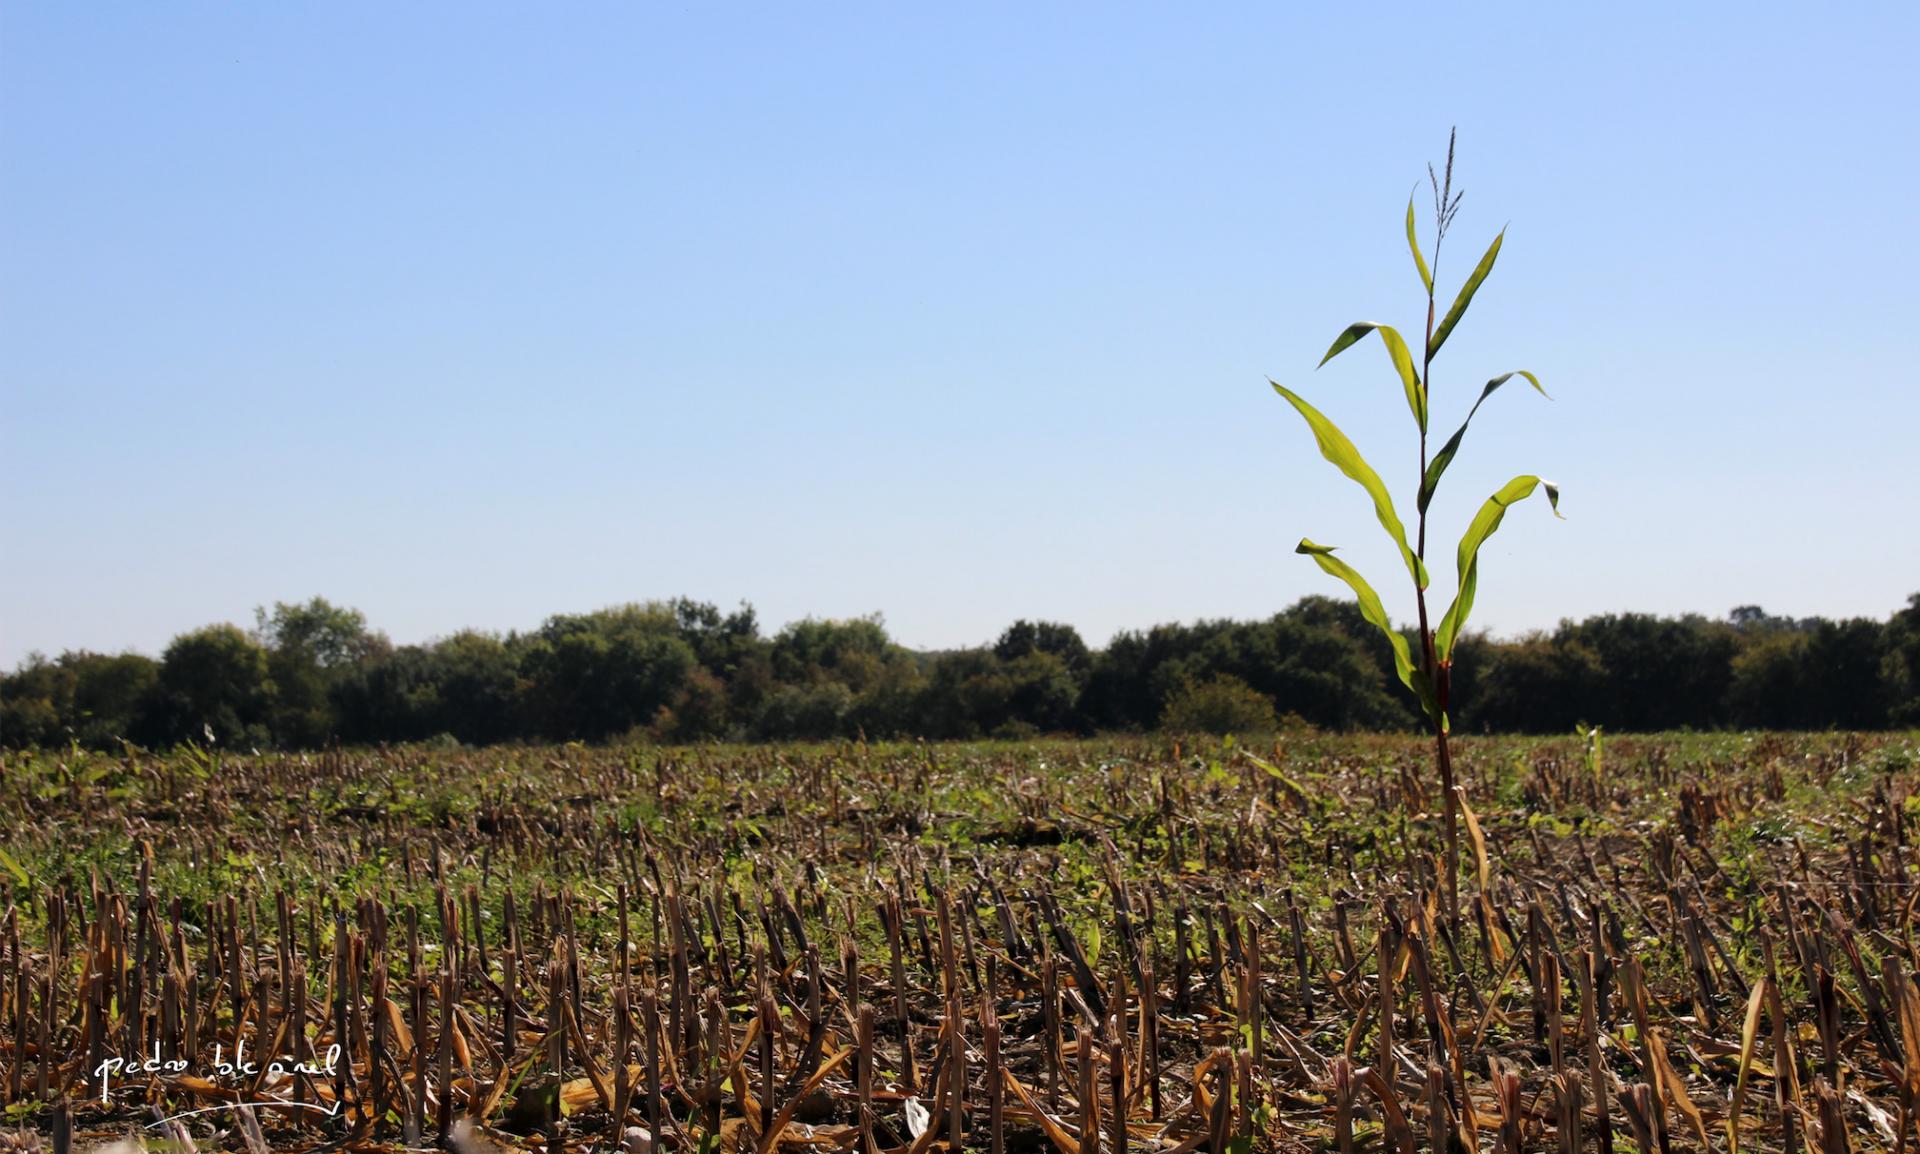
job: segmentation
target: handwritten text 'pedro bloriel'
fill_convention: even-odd
[[[190,1072],[190,1063],[184,1059],[161,1059],[157,1045],[152,1056],[112,1057],[103,1060],[92,1071],[100,1081],[100,1090],[103,1103],[109,1097],[113,1078],[128,1079],[148,1075],[176,1076]],[[266,1063],[266,1077],[306,1075],[323,1079],[336,1076],[341,1047],[336,1043],[327,1050],[323,1060],[300,1061],[278,1057]],[[225,1060],[223,1047],[217,1044],[212,1069],[213,1078],[225,1081],[250,1080],[261,1075],[261,1063],[247,1057],[243,1039],[231,1061]]]

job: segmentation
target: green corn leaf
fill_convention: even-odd
[[[1455,642],[1471,611],[1477,587],[1477,555],[1482,545],[1499,527],[1508,508],[1531,495],[1538,488],[1544,488],[1555,516],[1558,517],[1558,487],[1533,475],[1523,475],[1514,478],[1487,500],[1471,522],[1458,547],[1459,589],[1453,602],[1446,611],[1435,634],[1436,658],[1443,663],[1449,661]]]
[[[1247,751],[1245,756],[1294,795],[1304,801],[1309,795],[1301,785],[1278,767]]]
[[[31,885],[30,875],[14,858],[3,849],[0,849],[0,866],[13,876],[21,886],[26,887]]]
[[[1343,331],[1320,362],[1321,366],[1371,332],[1378,332],[1401,379],[1409,406],[1423,433],[1427,426],[1427,398],[1405,341],[1394,327],[1359,321]]]
[[[1478,289],[1492,270],[1504,240],[1504,228],[1493,242],[1462,288],[1440,324],[1434,331],[1428,345],[1427,357],[1429,362],[1437,353],[1461,318]]]
[[[1429,716],[1437,715],[1438,707],[1430,680],[1415,663],[1406,637],[1392,626],[1379,596],[1362,575],[1334,555],[1334,547],[1319,545],[1303,537],[1296,548],[1296,552],[1310,556],[1324,571],[1344,581],[1356,595],[1363,617],[1379,629],[1393,649],[1396,672],[1400,680],[1417,695]]]
[[[1431,271],[1418,245],[1413,198],[1410,194],[1406,217],[1406,230],[1409,247],[1423,285],[1430,296],[1433,291],[1433,285]]]
[[[1425,513],[1442,475],[1456,454],[1468,426],[1482,403],[1495,391],[1514,376],[1524,377],[1544,397],[1551,399],[1533,373],[1522,370],[1503,374],[1489,381],[1460,427],[1430,461],[1423,479],[1418,499],[1418,511]]]
[[[1316,409],[1292,391],[1270,380],[1270,384],[1297,409],[1311,427],[1323,457],[1364,488],[1373,500],[1377,518],[1400,550],[1409,572],[1421,590],[1430,584],[1425,566],[1409,546],[1405,529],[1395,510],[1389,493],[1380,477],[1341,430]]]

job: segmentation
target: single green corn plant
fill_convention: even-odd
[[[1332,421],[1292,390],[1269,381],[1306,421],[1322,455],[1370,496],[1376,517],[1402,557],[1416,597],[1418,652],[1393,625],[1375,588],[1329,546],[1303,538],[1296,549],[1352,588],[1365,619],[1377,627],[1391,647],[1398,679],[1417,697],[1433,733],[1444,808],[1449,910],[1457,911],[1458,803],[1449,746],[1449,695],[1454,651],[1475,602],[1480,548],[1499,527],[1509,508],[1542,489],[1558,518],[1558,487],[1532,474],[1518,475],[1490,496],[1470,522],[1457,547],[1457,592],[1436,623],[1429,614],[1426,554],[1428,510],[1437,487],[1458,452],[1473,417],[1490,396],[1517,376],[1546,396],[1537,375],[1524,369],[1505,372],[1488,380],[1457,430],[1434,453],[1429,450],[1429,418],[1433,363],[1495,265],[1504,240],[1504,230],[1492,242],[1443,315],[1438,313],[1435,283],[1442,246],[1462,197],[1452,189],[1454,141],[1451,135],[1443,176],[1428,165],[1434,200],[1433,260],[1430,264],[1420,248],[1413,197],[1409,199],[1405,221],[1407,242],[1426,300],[1426,337],[1418,358],[1396,328],[1371,322],[1354,323],[1337,337],[1319,364],[1323,364],[1370,336],[1377,336],[1388,356],[1418,430],[1419,483],[1412,541],[1384,481],[1348,438]]]
[[[1576,725],[1576,734],[1585,741],[1584,757],[1587,769],[1594,785],[1598,788],[1602,775],[1602,728],[1599,724],[1589,727],[1582,723]]]

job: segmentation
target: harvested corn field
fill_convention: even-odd
[[[1259,747],[1159,739],[971,745],[494,749],[424,748],[302,756],[32,754],[6,760],[0,1026],[6,1145],[78,1151],[125,1139],[205,1150],[464,1149],[1123,1154],[1313,1150],[1905,1150],[1920,1078],[1920,959],[1914,938],[1917,741],[1911,734],[1455,740],[1464,849],[1450,879],[1426,742],[1301,734]]]

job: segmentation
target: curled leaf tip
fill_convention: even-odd
[[[1355,343],[1377,327],[1374,322],[1356,322],[1346,327],[1333,343],[1316,367],[1321,367],[1335,356]]]

